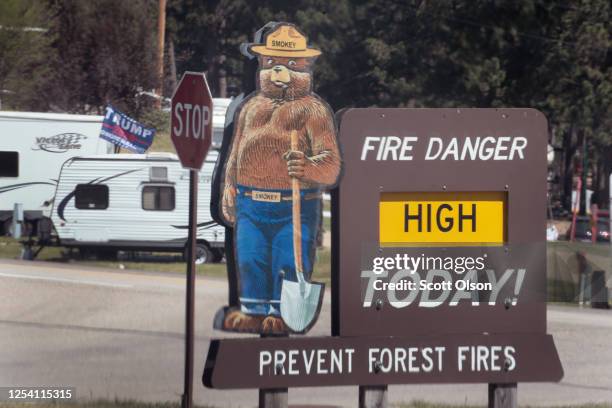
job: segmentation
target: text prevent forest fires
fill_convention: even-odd
[[[516,349],[510,345],[466,345],[450,349],[444,346],[431,346],[419,347],[415,346],[397,347],[370,347],[362,353],[356,352],[355,348],[294,350],[265,350],[259,352],[259,376],[325,375],[350,374],[358,366],[363,366],[362,358],[366,359],[368,373],[426,373],[443,372],[448,368],[444,365],[452,362],[452,371],[465,372],[473,372],[488,371],[492,372],[511,371],[516,368]],[[449,359],[447,353],[453,354]]]

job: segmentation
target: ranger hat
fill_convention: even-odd
[[[275,29],[266,36],[265,44],[251,44],[250,49],[253,53],[265,56],[290,57],[314,57],[320,55],[322,51],[312,48],[308,48],[306,36],[299,31],[294,25],[284,23],[278,25]]]

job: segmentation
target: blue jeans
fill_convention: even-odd
[[[271,190],[253,189],[249,187],[239,186],[236,198],[236,255],[238,271],[240,279],[240,296],[241,310],[245,313],[253,315],[280,315],[280,298],[283,278],[297,282],[293,246],[292,200],[283,200],[276,202],[256,201],[246,194],[254,190],[280,193],[282,197],[291,197],[291,190]],[[303,270],[306,280],[309,280],[312,270],[315,252],[317,230],[319,225],[321,198],[305,199],[305,196],[316,194],[319,190],[303,190],[301,194],[301,213]]]

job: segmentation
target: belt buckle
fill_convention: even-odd
[[[256,201],[267,202],[280,202],[281,200],[281,193],[279,192],[259,191],[253,190],[252,193],[252,200]]]

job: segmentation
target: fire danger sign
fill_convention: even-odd
[[[545,245],[547,121],[540,112],[530,109],[348,109],[338,113],[339,141],[343,154],[343,179],[332,193],[332,336],[273,339],[228,339],[212,341],[203,378],[205,386],[217,388],[265,388],[334,385],[369,385],[460,382],[511,383],[529,381],[559,381],[564,374],[552,337],[546,333],[546,249]]]
[[[332,218],[335,267],[332,284],[336,291],[333,306],[334,334],[342,336],[390,336],[441,335],[451,333],[546,333],[546,283],[545,234],[547,121],[540,112],[530,109],[348,109],[341,114],[339,137],[345,159],[344,179],[333,195]]]

